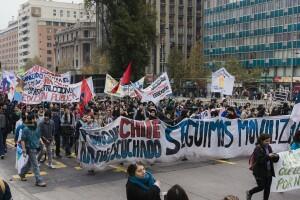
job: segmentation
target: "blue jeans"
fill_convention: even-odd
[[[5,154],[5,150],[4,141],[3,142],[4,138],[4,133],[0,128],[0,156],[3,156]]]
[[[38,153],[37,149],[29,149],[27,153],[28,153],[29,158],[27,162],[23,167],[21,170],[21,172],[20,176],[23,177],[27,174],[31,167],[32,166],[34,174],[36,179],[36,183],[39,183],[43,181],[41,176],[40,173],[40,169],[38,165],[37,157],[37,153]]]

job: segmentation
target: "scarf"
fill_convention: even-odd
[[[140,178],[135,176],[131,176],[128,178],[129,182],[133,183],[133,184],[137,185],[145,191],[149,190],[151,186],[152,188],[153,184],[154,186],[155,180],[153,176],[150,172],[146,172],[143,178]]]

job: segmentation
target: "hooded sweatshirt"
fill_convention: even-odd
[[[39,130],[36,125],[37,124],[26,124],[26,126],[23,130],[22,134],[22,138],[21,140],[25,142],[26,149],[36,149],[40,148],[40,141],[41,135]]]

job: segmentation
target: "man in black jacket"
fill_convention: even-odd
[[[44,119],[40,122],[39,127],[39,128],[41,132],[41,137],[47,151],[48,161],[48,166],[49,168],[53,168],[52,161],[52,151],[51,146],[54,139],[55,130],[55,126],[53,121],[51,118],[51,113],[48,109],[48,111],[46,111],[44,115]]]

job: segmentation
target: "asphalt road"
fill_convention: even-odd
[[[98,171],[94,176],[88,175],[86,169],[81,169],[75,159],[63,157],[55,162],[57,169],[49,169],[44,165],[40,166],[44,178],[48,185],[45,189],[34,186],[35,181],[33,177],[29,178],[27,182],[21,182],[18,178],[16,170],[14,167],[15,163],[15,150],[11,146],[5,160],[0,160],[0,176],[9,182],[13,192],[14,200],[83,200],[87,199],[92,200],[126,200],[126,195],[125,186],[127,179],[126,175],[124,171],[126,167],[120,166],[111,166],[110,169],[103,171]],[[248,158],[238,158],[224,161],[218,160],[204,159],[200,161],[179,161],[175,163],[158,163],[152,166],[147,166],[154,174],[156,178],[160,180],[162,184],[162,191],[167,191],[172,185],[177,184],[181,185],[187,192],[190,200],[222,200],[226,195],[231,194],[238,196],[241,200],[245,200],[245,191],[251,187],[255,186],[255,182],[248,168]],[[269,200],[300,200],[300,191],[292,191],[284,193],[272,193]],[[253,196],[252,200],[262,200],[262,193]]]

